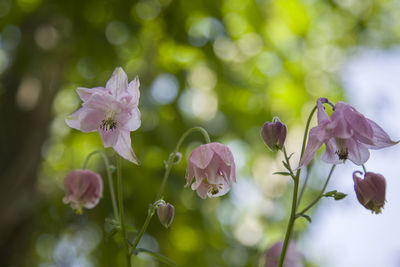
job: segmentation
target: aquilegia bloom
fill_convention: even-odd
[[[82,208],[84,207],[90,209],[96,206],[98,203],[103,191],[103,184],[100,175],[89,170],[73,170],[65,177],[64,182],[65,190],[67,195],[62,199],[65,204],[71,203],[71,207],[76,210],[77,214],[82,214]]]
[[[131,146],[131,141],[130,132],[138,129],[141,125],[140,114],[138,107],[139,99],[140,95],[139,88],[140,83],[137,77],[128,84],[128,79],[126,74],[121,67],[117,67],[114,71],[112,76],[108,81],[105,88],[99,87],[90,89],[86,88],[78,88],[77,92],[83,102],[82,107],[70,116],[66,121],[69,126],[84,132],[91,132],[98,131],[102,139],[104,147],[113,147],[116,152],[124,158],[134,163],[139,164],[139,162],[135,155]]]
[[[386,183],[385,178],[380,174],[375,173],[371,172],[366,172],[363,180],[356,174],[363,174],[359,171],[355,171],[353,174],[354,186],[357,198],[362,205],[367,209],[371,210],[374,213],[379,214],[385,203]]]
[[[261,136],[264,142],[271,151],[275,151],[279,150],[283,148],[286,137],[287,132],[287,128],[285,124],[281,123],[281,122],[278,117],[274,117],[272,122],[266,122],[263,126],[261,130]]]
[[[290,242],[287,249],[283,266],[286,267],[301,267],[303,266],[302,261],[302,255],[298,252],[296,248],[295,243],[291,242]],[[278,267],[279,262],[283,244],[282,240],[278,242],[274,243],[268,250],[265,256],[266,258],[266,262],[265,267]]]
[[[197,194],[204,199],[207,197],[217,197],[226,194],[232,186],[231,181],[236,182],[236,170],[233,156],[229,148],[222,144],[214,142],[216,143],[205,144],[198,147],[192,152],[189,158],[186,176],[187,182],[186,186],[191,185],[192,189],[197,191]],[[195,180],[192,185],[193,177]]]
[[[385,131],[373,121],[365,117],[353,107],[343,102],[338,102],[335,106],[330,119],[325,110],[323,104],[329,101],[325,98],[320,98],[317,100],[318,116],[318,125],[310,130],[308,143],[300,163],[299,167],[307,165],[313,158],[317,150],[324,144],[326,145],[326,151],[320,158],[327,163],[337,164],[342,163],[348,159],[357,165],[361,165],[367,161],[369,157],[369,149],[379,149],[397,144],[397,142],[392,141]]]

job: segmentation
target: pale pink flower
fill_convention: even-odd
[[[63,199],[63,202],[66,204],[70,203],[72,208],[75,209],[78,214],[82,214],[82,208],[84,207],[90,209],[96,206],[98,203],[103,191],[103,184],[100,175],[89,170],[73,170],[65,177],[64,182],[65,189],[66,195]]]
[[[363,174],[359,171],[355,171],[353,174],[354,187],[356,194],[358,200],[365,208],[370,210],[374,213],[379,214],[384,206],[385,202],[386,182],[384,177],[380,174],[375,173],[371,172],[366,172],[363,180],[356,175],[359,174]]]
[[[204,199],[207,197],[217,197],[226,194],[232,187],[232,181],[236,183],[236,170],[233,155],[228,147],[219,143],[211,143],[209,144],[205,144],[198,147],[192,152],[189,158],[186,176],[187,182],[186,186],[191,184],[191,188],[196,191],[199,196]],[[193,177],[195,180],[192,185]]]
[[[303,266],[302,261],[302,256],[296,249],[294,242],[290,242],[288,245],[283,266],[286,267],[301,267]],[[278,267],[279,262],[283,245],[283,244],[282,240],[278,242],[274,243],[268,250],[265,256],[266,258],[266,262],[265,267]]]
[[[139,88],[140,83],[137,77],[128,84],[128,79],[126,74],[121,67],[117,67],[112,76],[107,83],[105,88],[99,87],[90,89],[86,88],[78,88],[77,92],[83,102],[82,107],[70,116],[66,121],[69,126],[84,132],[93,132],[98,131],[102,139],[104,147],[113,147],[116,152],[124,158],[139,165],[139,162],[135,155],[131,146],[131,141],[130,132],[138,129],[141,125],[140,114],[138,107],[139,99],[140,95]]]
[[[317,102],[318,112],[318,125],[310,130],[308,143],[300,163],[299,167],[306,165],[312,160],[317,150],[325,143],[326,149],[321,159],[328,163],[337,164],[342,163],[348,159],[357,165],[365,163],[369,158],[370,154],[368,149],[379,149],[397,144],[398,142],[393,142],[385,131],[373,121],[365,117],[353,107],[343,102],[338,102],[335,106],[330,119],[325,110],[323,104],[329,101],[325,98],[319,98]]]

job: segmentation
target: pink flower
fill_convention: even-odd
[[[76,90],[83,102],[82,107],[70,116],[66,121],[69,127],[85,132],[91,132],[98,131],[102,139],[104,147],[113,147],[116,152],[124,158],[134,163],[139,164],[139,162],[135,155],[131,146],[131,141],[130,132],[138,129],[141,123],[138,105],[140,95],[139,88],[140,83],[137,77],[128,84],[127,74],[118,66],[114,71],[112,76],[107,83],[105,88],[99,87],[90,89],[86,88],[79,88]]]
[[[337,164],[342,163],[348,159],[357,165],[365,163],[369,158],[369,149],[379,149],[397,144],[398,142],[392,141],[388,135],[383,129],[370,119],[366,118],[353,107],[343,102],[338,102],[335,106],[330,119],[325,110],[323,104],[329,101],[325,98],[319,98],[317,102],[318,112],[318,125],[310,130],[309,135],[309,140],[303,156],[298,167],[306,166],[313,158],[317,150],[325,143],[326,148],[325,152],[320,158],[327,163]]]
[[[301,261],[302,256],[296,249],[296,245],[292,242],[291,241],[288,245],[287,249],[283,266],[286,267],[302,267],[303,265]],[[265,257],[266,257],[266,263],[265,267],[278,267],[279,262],[283,244],[282,240],[272,245],[268,250]]]
[[[228,147],[219,143],[212,143],[208,144],[205,144],[198,147],[190,154],[186,176],[187,182],[186,186],[191,185],[192,189],[197,191],[197,193],[201,198],[222,196],[228,192],[232,186],[231,181],[236,182],[236,173],[233,155]],[[195,181],[191,184],[194,177]]]
[[[356,194],[358,200],[365,208],[370,210],[374,213],[379,214],[384,206],[385,202],[386,182],[384,177],[380,174],[375,173],[371,172],[366,172],[363,180],[356,175],[359,174],[363,174],[359,171],[355,171],[353,174],[354,187]]]
[[[77,214],[82,214],[82,207],[90,209],[94,207],[98,204],[99,200],[102,195],[103,185],[101,177],[97,174],[89,170],[72,170],[65,178],[64,183],[66,194],[62,201],[66,204],[71,203],[71,207],[76,210]]]

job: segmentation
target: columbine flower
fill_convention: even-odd
[[[283,266],[286,267],[302,267],[303,265],[301,261],[302,256],[296,249],[296,245],[292,242],[290,242],[287,249]],[[283,245],[283,241],[279,241],[271,246],[268,250],[265,257],[266,257],[266,262],[265,267],[277,267],[279,263],[281,253]]]
[[[105,88],[99,87],[90,89],[86,88],[79,88],[76,90],[83,102],[81,108],[71,115],[71,118],[65,121],[71,127],[79,130],[83,132],[91,132],[98,131],[102,139],[104,147],[113,147],[117,153],[129,161],[140,164],[134,153],[131,144],[130,132],[139,128],[141,123],[140,118],[140,112],[138,108],[138,104],[140,95],[139,88],[140,83],[137,77],[128,84],[127,74],[118,66],[114,71],[112,76],[107,83]]]
[[[386,182],[384,177],[380,174],[375,173],[371,172],[366,172],[363,180],[356,175],[359,174],[363,174],[359,171],[355,171],[353,174],[354,187],[356,194],[358,200],[365,208],[370,210],[374,213],[379,214],[384,206],[385,202]]]
[[[204,199],[207,197],[217,197],[226,194],[232,186],[231,181],[236,182],[236,173],[233,155],[228,147],[219,143],[210,143],[198,147],[190,154],[186,176],[187,182],[186,186],[191,185],[192,189],[197,191],[197,194]],[[191,184],[194,177],[195,181]]]
[[[387,133],[379,126],[371,120],[366,118],[353,107],[343,102],[338,102],[335,106],[330,119],[325,110],[323,104],[329,101],[325,98],[319,98],[317,102],[318,112],[318,125],[310,130],[308,143],[300,163],[299,167],[306,165],[312,160],[317,150],[325,143],[327,149],[320,159],[328,163],[337,164],[342,163],[348,159],[357,165],[361,165],[367,161],[369,157],[369,149],[379,149],[399,143],[391,140]]]
[[[170,224],[171,225],[174,218],[174,206],[169,203],[162,202],[162,203],[157,206],[157,214],[160,222],[165,228],[169,228]]]
[[[280,122],[279,118],[275,117],[274,116],[273,122],[266,122],[263,126],[261,131],[261,135],[264,141],[264,142],[271,151],[274,151],[282,149],[285,141],[287,132],[287,128],[286,125]]]
[[[64,183],[66,194],[62,201],[66,204],[71,203],[71,207],[76,210],[77,214],[82,214],[82,207],[90,209],[94,207],[98,204],[99,200],[102,195],[103,185],[101,177],[97,174],[89,170],[72,170],[65,178]]]

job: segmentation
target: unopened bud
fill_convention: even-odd
[[[262,139],[263,137],[264,142],[271,151],[276,151],[282,149],[285,141],[287,132],[287,128],[286,125],[280,122],[279,118],[275,117],[274,116],[273,122],[266,122],[262,128],[261,133]]]
[[[375,173],[371,172],[366,172],[363,179],[359,178],[356,174],[363,174],[359,171],[355,171],[353,174],[354,187],[356,194],[358,200],[365,208],[370,210],[374,213],[379,214],[384,206],[385,202],[386,182],[384,177],[380,174]]]
[[[174,218],[174,206],[168,203],[164,203],[166,202],[159,204],[157,208],[157,214],[160,222],[164,227],[169,228],[170,224],[171,225]]]

